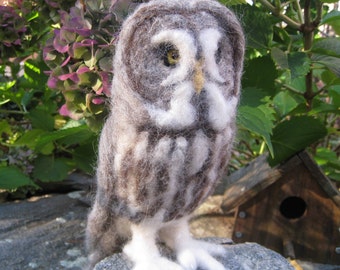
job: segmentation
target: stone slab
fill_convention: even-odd
[[[222,258],[216,258],[229,270],[295,270],[288,261],[279,254],[263,247],[255,243],[246,243],[244,244],[230,244],[224,245],[226,252],[226,256]],[[133,265],[131,263],[124,254],[116,254],[107,258],[97,264],[95,270],[110,270],[114,269],[125,270],[131,270]],[[221,244],[230,241],[219,238],[207,239],[211,242]],[[167,257],[174,257],[169,255],[167,251],[162,250],[162,253],[167,255]],[[197,269],[201,270],[205,269]]]

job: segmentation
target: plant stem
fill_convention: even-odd
[[[316,11],[317,13],[315,18],[313,22],[314,25],[316,26],[320,24],[322,17],[322,15],[323,3],[317,0],[316,3]]]
[[[313,98],[323,92],[326,91],[326,87],[322,87],[322,88],[318,90],[318,91],[313,93]]]
[[[21,111],[8,110],[4,109],[0,109],[0,113],[7,114],[20,114],[24,115],[28,113],[27,112]]]
[[[299,0],[294,0],[294,4],[296,8],[300,24],[301,23],[303,23],[303,15],[302,10],[300,5]]]
[[[287,84],[281,84],[281,86],[294,93],[298,95],[303,96],[304,94],[305,93],[301,92],[293,87]]]
[[[276,0],[274,1],[275,3],[275,8],[279,11],[277,12],[281,13],[281,4],[280,0]]]
[[[261,146],[259,151],[259,155],[262,155],[264,153],[266,144],[265,141],[262,141]]]
[[[301,32],[303,33],[304,41],[304,50],[308,52],[312,47],[314,35],[315,26],[313,22],[311,20],[311,1],[309,0],[305,0],[304,11],[304,24],[302,25]],[[310,70],[305,77],[305,84],[306,86],[304,96],[306,100],[306,104],[309,111],[312,107],[312,101],[314,97],[313,88],[313,72],[311,68]],[[310,53],[308,57],[311,57]]]
[[[300,30],[301,26],[301,24],[293,20],[284,14],[283,15],[280,11],[280,7],[276,7],[274,6],[266,0],[258,0],[261,4],[271,11],[273,14],[274,15],[280,18],[286,23],[293,28],[296,29]]]
[[[314,32],[321,20],[322,12],[322,5],[319,0],[317,0],[317,13],[316,17],[314,21],[312,21],[311,16],[311,0],[305,0],[304,5],[304,11],[302,17],[302,10],[298,0],[294,0],[300,21],[304,23],[299,23],[290,18],[284,14],[281,13],[281,5],[276,7],[266,0],[258,0],[263,6],[271,11],[273,15],[280,18],[291,27],[300,31],[303,35],[304,49],[308,54],[309,57],[311,57],[310,51],[312,47],[314,36]],[[312,102],[315,95],[313,92],[313,73],[312,68],[305,77],[305,83],[306,87],[303,95],[305,99],[308,110],[310,110],[312,106]],[[285,86],[288,90],[298,93],[294,89],[288,88],[285,84]]]

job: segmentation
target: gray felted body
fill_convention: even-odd
[[[206,0],[197,0],[177,1],[152,1],[139,7],[124,23],[119,37],[114,62],[114,77],[112,85],[111,113],[104,126],[100,141],[97,174],[98,185],[96,199],[88,220],[87,237],[88,244],[91,254],[90,259],[93,263],[116,250],[119,245],[129,239],[131,233],[130,226],[147,227],[150,221],[159,232],[167,224],[184,219],[212,192],[217,182],[224,172],[229,159],[235,131],[235,119],[238,100],[244,48],[244,40],[241,28],[235,16],[226,8],[214,1]],[[180,56],[176,59],[168,58],[173,56],[173,51]]]

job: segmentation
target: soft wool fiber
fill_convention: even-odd
[[[212,256],[221,254],[225,251],[221,247],[195,240],[189,235],[188,220],[193,210],[209,196],[224,173],[229,159],[235,133],[235,120],[238,101],[244,49],[244,37],[239,23],[231,11],[214,0],[155,0],[141,6],[124,22],[116,49],[112,87],[111,113],[104,126],[100,139],[97,175],[97,193],[88,221],[86,234],[90,269],[102,258],[122,249],[135,264],[134,270],[194,270],[199,266],[207,270],[224,270],[223,266]],[[177,253],[177,263],[162,257],[157,248],[156,241],[162,241]]]

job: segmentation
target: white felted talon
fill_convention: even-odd
[[[195,245],[199,246],[202,250],[204,250],[211,255],[216,256],[224,256],[226,253],[226,251],[224,247],[220,245],[206,242],[204,241],[197,240],[193,240],[194,244]]]
[[[186,270],[196,270],[199,266],[205,270],[226,270],[224,266],[215,259],[212,255],[217,256],[224,256],[225,252],[224,248],[221,246],[191,239],[190,241],[184,244],[178,249],[177,254],[177,259],[180,265]]]
[[[185,270],[196,270],[197,268],[197,263],[196,259],[194,255],[191,251],[187,250],[182,250],[184,251],[178,252],[177,257],[178,262],[183,266]]]
[[[124,247],[124,252],[133,262],[135,266],[134,266],[133,270],[184,270],[180,265],[171,261],[163,257],[162,258],[157,249],[156,251],[153,246],[146,247],[142,249],[138,247],[132,242],[131,242]]]
[[[176,254],[178,263],[186,270],[197,270],[198,268],[206,270],[226,270],[224,266],[216,260],[213,256],[219,256],[223,257],[226,252],[224,248],[220,245],[210,243],[194,239],[191,237],[187,219],[183,218],[182,220],[179,220],[163,228],[160,233],[160,239],[166,243]]]

